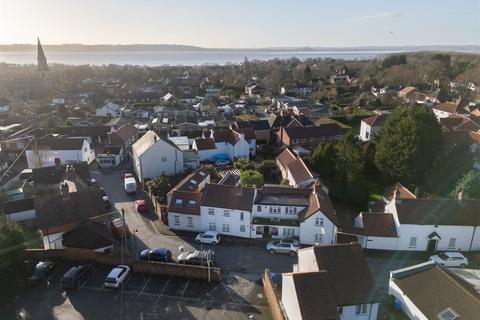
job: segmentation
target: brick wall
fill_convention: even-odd
[[[264,291],[272,316],[272,320],[283,320],[285,319],[281,308],[273,287],[273,283],[270,274],[270,270],[266,268],[262,276]]]

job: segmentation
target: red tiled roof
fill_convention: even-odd
[[[200,215],[200,210],[201,200],[202,194],[197,192],[188,192],[175,190],[172,194],[168,209],[169,212],[188,214],[196,215]]]
[[[288,164],[296,159],[295,155],[287,148],[279,154],[276,158],[276,160],[278,160],[280,164],[283,168],[287,169]]]

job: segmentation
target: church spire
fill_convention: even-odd
[[[38,64],[37,67],[38,71],[47,71],[49,70],[47,62],[42,46],[38,37],[37,38],[37,60]]]

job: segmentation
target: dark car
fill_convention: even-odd
[[[151,249],[146,249],[142,251],[139,257],[140,260],[145,261],[165,262],[169,262],[172,261],[172,255],[171,251],[165,248],[155,248]]]
[[[67,271],[64,275],[61,280],[62,287],[66,289],[73,289],[78,288],[83,281],[93,272],[94,267],[93,263],[88,265],[74,266]]]
[[[28,284],[33,285],[39,284],[41,282],[52,272],[56,264],[54,261],[41,261],[36,264],[34,272],[27,280]]]

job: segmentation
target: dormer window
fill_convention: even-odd
[[[175,202],[175,206],[177,207],[181,207],[183,203],[183,200],[181,199],[176,199]]]
[[[188,205],[189,208],[194,208],[196,204],[196,201],[194,200],[189,200]]]

